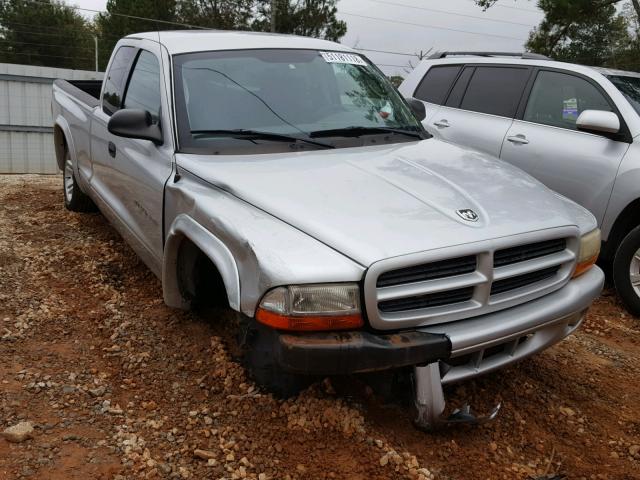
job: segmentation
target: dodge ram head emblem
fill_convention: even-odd
[[[456,210],[457,215],[463,219],[464,220],[468,221],[473,222],[477,221],[479,217],[478,216],[473,210],[469,209],[458,209],[460,210]]]

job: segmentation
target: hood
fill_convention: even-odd
[[[181,167],[293,226],[365,266],[379,260],[411,253],[551,228],[578,224],[576,206],[559,196],[519,169],[484,154],[432,139],[422,141],[378,146],[279,154],[211,156],[207,155],[177,154],[177,163]]]

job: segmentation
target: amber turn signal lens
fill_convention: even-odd
[[[580,240],[580,248],[577,265],[573,275],[573,278],[580,276],[590,269],[596,262],[600,253],[601,239],[600,229],[596,229],[582,236]]]
[[[256,320],[268,326],[279,330],[298,331],[322,331],[337,330],[356,329],[362,327],[364,323],[361,314],[321,316],[323,315],[288,316],[268,311],[258,307],[256,314]]]
[[[586,272],[587,271],[596,263],[598,257],[597,255],[577,264],[575,271],[573,275],[574,278],[579,276]]]

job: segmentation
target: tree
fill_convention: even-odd
[[[545,13],[545,17],[538,27],[531,33],[526,46],[531,50],[558,59],[593,65],[604,65],[620,49],[629,41],[629,35],[625,18],[617,14],[615,6],[611,4],[592,10],[568,6],[564,8],[558,8],[557,3],[550,0],[543,0],[538,3]]]
[[[389,81],[395,86],[393,87],[399,88],[399,87],[404,80],[404,79],[402,76],[398,75],[392,75],[388,77]]]
[[[180,21],[184,23],[210,28],[230,30],[249,29],[250,20],[254,12],[254,0],[183,0],[178,3],[177,14]]]
[[[99,33],[100,49],[100,68],[105,69],[113,49],[119,39],[129,34],[146,31],[163,30],[180,28],[176,16],[176,0],[108,0],[105,13],[98,14],[95,20],[96,28]],[[150,18],[158,21],[145,20],[142,18]],[[176,22],[174,24],[162,22]]]
[[[337,0],[275,0],[276,8],[276,32],[281,33],[287,33],[326,39],[336,41],[346,34],[347,28],[346,22],[337,19]],[[271,0],[257,0],[257,15],[252,24],[252,29],[259,31],[271,31]]]
[[[605,7],[619,3],[625,0],[557,0],[555,1],[545,2],[554,5],[548,5],[557,10],[556,13],[565,12],[565,15],[572,14],[583,14],[591,10],[593,11]],[[486,10],[495,4],[499,0],[475,0],[477,5]],[[630,0],[637,15],[640,16],[640,0]],[[538,6],[544,10],[540,4],[544,2],[539,2]]]
[[[618,58],[624,57],[623,63],[637,67],[640,54],[638,47],[638,31],[628,27],[636,24],[640,10],[640,0],[632,0],[631,6],[625,5],[625,13],[619,13],[616,7],[622,0],[539,0],[537,5],[544,13],[544,19],[530,34],[526,46],[531,51],[549,56],[556,59],[597,66],[619,66]],[[486,10],[495,4],[496,0],[476,0],[477,4]]]
[[[76,69],[94,69],[94,34],[89,23],[73,9],[58,0],[44,0],[39,3],[26,2],[22,0],[5,0],[0,3],[0,62],[27,64]]]

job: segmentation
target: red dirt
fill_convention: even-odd
[[[258,391],[229,353],[224,312],[200,317],[163,306],[160,283],[99,214],[75,214],[63,210],[60,178],[29,176],[0,176],[0,431],[25,419],[35,424],[34,439],[16,445],[0,439],[0,479],[246,478],[353,479],[420,478],[457,479],[528,479],[554,473],[573,479],[640,479],[640,381],[640,321],[627,315],[609,290],[593,306],[583,327],[572,337],[543,353],[512,368],[459,386],[450,392],[450,404],[460,404],[469,399],[481,411],[502,400],[504,409],[496,421],[478,428],[456,428],[429,435],[413,429],[406,398],[398,397],[386,405],[361,378],[335,379],[317,384],[297,398],[283,402]],[[213,452],[214,466],[192,454],[196,448]]]

